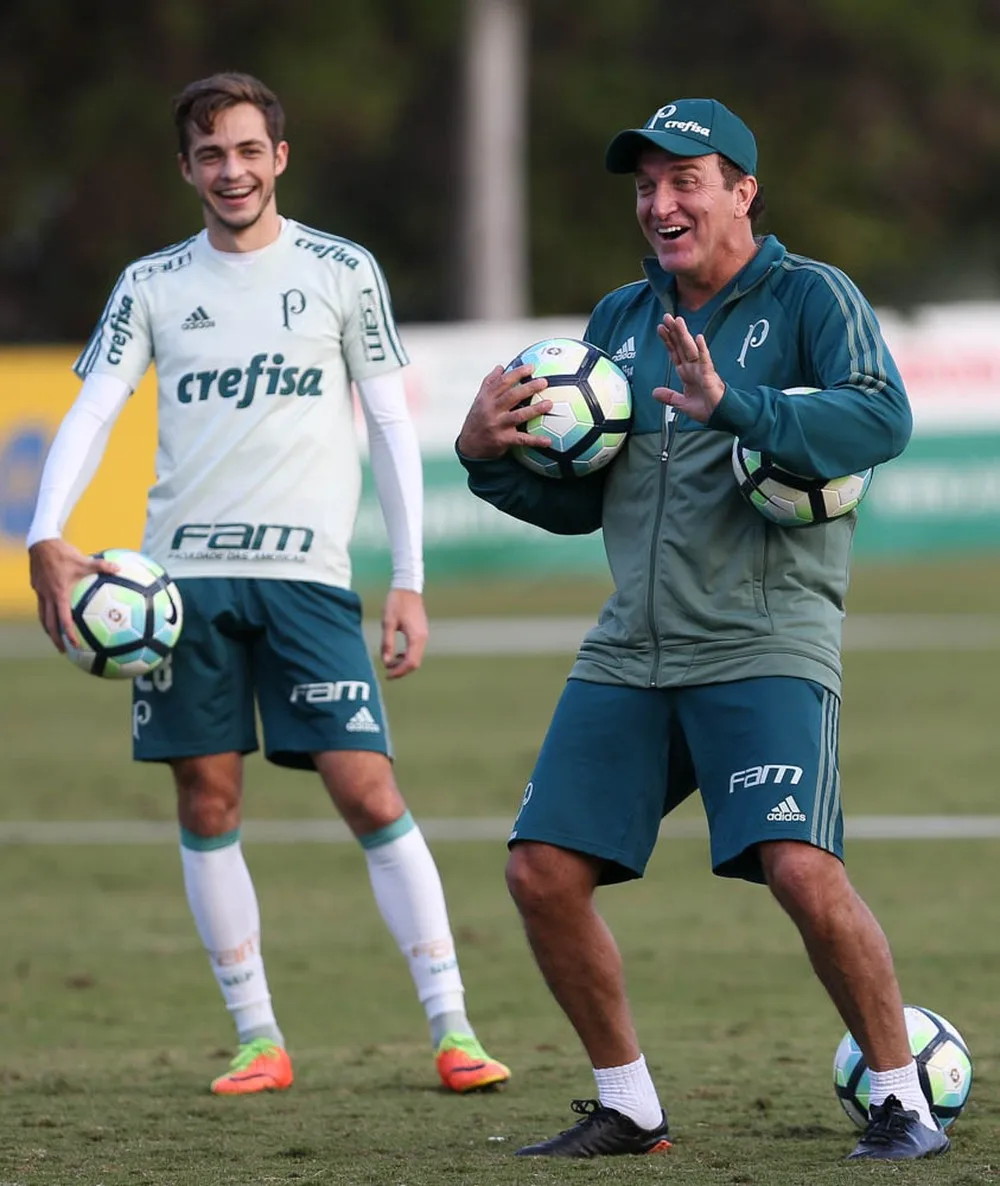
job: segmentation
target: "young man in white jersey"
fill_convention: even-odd
[[[84,383],[49,452],[28,544],[41,621],[57,648],[73,631],[67,597],[81,575],[110,568],[60,539],[69,512],[99,465],[112,424],[155,357],[158,383],[158,452],[142,550],[166,566],[182,591],[185,630],[167,665],[134,686],[134,757],[170,763],[176,785],[184,883],[193,916],[237,1031],[239,1049],[228,1071],[211,1084],[217,1095],[289,1088],[294,1074],[271,1003],[260,947],[259,905],[240,845],[243,755],[256,750],[255,706],[261,717],[266,757],[283,766],[317,770],[331,798],[364,849],[376,902],[409,967],[428,1020],[440,1081],[457,1093],[500,1086],[509,1070],[486,1054],[469,1023],[439,873],[394,781],[386,717],[364,639],[348,553],[361,487],[350,384],[356,383],[365,415],[376,485],[390,540],[394,573],[382,615],[381,659],[390,680],[419,667],[429,631],[422,599],[422,476],[417,437],[406,407],[401,367],[408,362],[394,324],[387,284],[375,259],[360,245],[278,216],[274,185],[289,160],[281,106],[273,93],[251,76],[227,72],[190,84],[174,101],[181,173],[200,198],[206,228],[188,240],[133,262],[122,272],[93,335],[73,367]]]

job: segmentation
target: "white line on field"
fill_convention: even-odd
[[[432,620],[428,656],[552,655],[573,655],[595,619],[588,617],[480,617]],[[1000,614],[859,614],[845,619],[844,646],[845,651],[975,651],[1000,649]],[[0,623],[0,659],[28,659],[56,654],[38,625],[21,622]],[[373,650],[378,646],[378,626],[368,622],[365,633]]]
[[[0,845],[140,845],[178,843],[178,825],[168,821],[0,821]],[[990,839],[1000,837],[1000,816],[856,816],[845,819],[845,834],[848,840],[943,840]],[[242,827],[243,838],[250,844],[315,843],[344,843],[354,839],[340,820],[321,818],[290,820],[246,820]],[[431,842],[472,841],[505,841],[510,831],[511,818],[427,818],[419,821],[423,834]],[[666,821],[660,835],[666,839],[705,839],[708,834],[703,820]]]

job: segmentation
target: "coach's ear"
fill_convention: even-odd
[[[193,180],[189,163],[185,154],[179,153],[177,155],[178,166],[183,179],[189,184],[193,184]]]

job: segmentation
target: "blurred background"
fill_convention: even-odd
[[[916,430],[907,452],[879,472],[860,511],[847,621],[840,763],[851,875],[889,934],[907,999],[940,1011],[962,1030],[976,1059],[976,1087],[951,1158],[925,1182],[995,1182],[1000,1110],[1000,965],[990,908],[1000,897],[997,699],[1000,581],[1000,0],[714,0],[713,4],[631,0],[212,0],[9,0],[0,7],[0,89],[5,117],[0,215],[0,1014],[2,1020],[0,1178],[19,1183],[301,1181],[439,1184],[443,1179],[522,1184],[508,1149],[565,1125],[567,1099],[592,1090],[577,1042],[537,975],[503,884],[504,841],[579,639],[609,590],[600,536],[559,540],[508,519],[469,494],[451,445],[483,374],[543,336],[580,333],[601,295],[642,275],[631,180],[603,171],[606,142],[677,96],[721,98],[756,131],[768,230],[793,250],[844,268],[874,304],[913,401]],[[402,964],[371,903],[361,854],[348,838],[313,779],[249,760],[245,836],[261,902],[270,979],[303,1082],[293,1100],[222,1115],[204,1087],[229,1056],[230,1032],[183,898],[169,772],[130,762],[128,683],[88,678],[57,655],[35,622],[24,543],[46,450],[79,385],[70,370],[124,264],[199,230],[200,210],[178,175],[169,101],[188,82],[225,68],[258,74],[283,100],[292,155],[277,192],[282,213],[365,244],[383,264],[409,357],[408,390],[425,457],[427,595],[432,641],[418,676],[386,685],[400,782],[439,860],[480,1035],[516,1072],[504,1100],[468,1102],[464,1124],[435,1087],[419,1015]],[[701,806],[693,798],[669,819],[645,880],[601,900],[629,962],[634,1011],[680,1138],[672,1158],[687,1183],[833,1181],[853,1135],[832,1094],[828,1069],[843,1027],[810,971],[797,935],[761,889],[710,878]],[[155,445],[155,380],[151,371],[115,426],[103,465],[69,521],[66,536],[85,550],[139,545]],[[368,479],[352,553],[369,623],[376,621],[390,566],[378,507]]]
[[[276,90],[286,109],[292,162],[278,189],[281,211],[369,246],[384,266],[411,359],[410,394],[427,461],[427,562],[431,580],[489,572],[602,570],[599,539],[552,541],[468,497],[450,445],[483,373],[549,332],[579,333],[600,295],[637,277],[644,245],[635,222],[630,182],[603,171],[603,147],[620,127],[640,125],[659,105],[681,95],[716,95],[744,117],[758,137],[766,223],[791,250],[829,261],[850,273],[876,307],[914,403],[917,431],[909,452],[878,476],[859,522],[858,558],[927,560],[947,553],[993,553],[1000,545],[1000,263],[995,197],[1000,187],[1000,7],[996,0],[831,0],[666,5],[648,0],[579,0],[570,13],[554,0],[347,0],[332,5],[286,0],[279,12],[256,0],[151,0],[128,13],[109,3],[20,2],[5,6],[0,62],[6,108],[5,177],[0,209],[0,616],[31,614],[23,546],[44,453],[78,385],[68,369],[125,262],[191,234],[201,224],[199,211],[177,172],[169,99],[189,81],[223,68],[254,72]],[[154,387],[150,376],[115,430],[105,465],[69,525],[68,537],[88,549],[138,543],[153,457]],[[377,583],[388,571],[380,514],[368,488],[355,541],[357,580]]]

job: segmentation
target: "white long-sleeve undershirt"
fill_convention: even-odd
[[[75,505],[92,479],[103,457],[112,428],[131,394],[130,386],[114,376],[90,373],[85,379],[77,397],[62,421],[44,464],[34,515],[27,536],[27,546],[46,539],[59,538]]]
[[[424,576],[422,545],[423,519],[423,483],[421,457],[416,429],[407,409],[402,369],[360,380],[357,385],[368,432],[370,459],[378,497],[388,535],[392,560],[392,587],[422,592]]]
[[[387,529],[392,559],[392,587],[422,592],[424,574],[422,548],[423,498],[422,466],[417,435],[406,405],[402,369],[359,381],[358,388],[368,432],[370,454],[377,494]],[[114,376],[92,373],[85,378],[77,398],[62,421],[45,461],[33,519],[27,537],[28,547],[41,540],[60,537],[72,510],[94,476],[103,457],[112,428],[131,394],[130,387]]]

